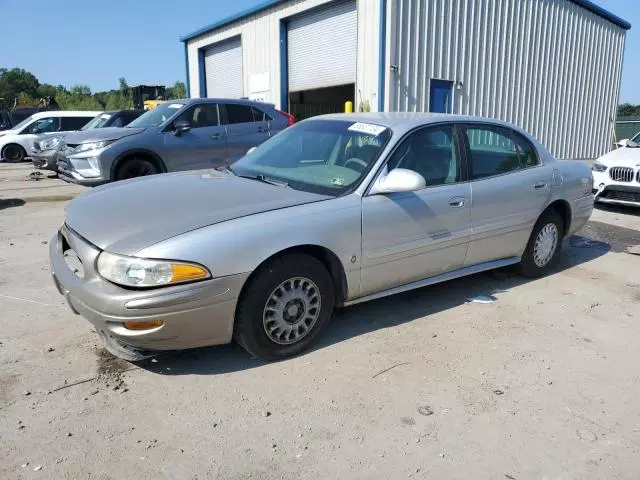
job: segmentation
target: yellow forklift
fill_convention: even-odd
[[[146,85],[139,85],[130,88],[131,96],[134,105],[134,109],[147,110],[153,109],[159,104],[164,102],[166,97],[166,87],[159,85],[152,86]]]

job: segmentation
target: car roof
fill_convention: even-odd
[[[101,112],[98,113],[103,113],[113,115],[121,113],[128,112],[138,113],[139,112],[144,114],[145,110],[139,109],[122,109],[120,110],[112,110]]]
[[[256,101],[245,98],[195,98],[191,99],[170,100],[165,103],[182,103],[190,105],[196,103],[228,103],[249,105],[269,107],[274,107],[274,104],[265,102]]]
[[[96,116],[105,112],[101,111],[76,111],[54,110],[50,110],[48,111],[44,111],[33,114],[33,118],[52,117],[79,117]]]
[[[515,128],[514,126],[506,122],[500,120],[471,116],[436,113],[408,112],[373,112],[369,113],[347,113],[331,114],[313,117],[311,119],[319,119],[336,120],[357,122],[372,123],[391,128],[399,128],[397,127],[411,128],[431,123],[454,122],[460,123],[471,122],[475,123],[480,122]]]

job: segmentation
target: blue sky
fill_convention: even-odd
[[[119,76],[124,76],[130,84],[142,83],[170,85],[177,80],[185,80],[184,49],[179,37],[212,22],[262,2],[264,0],[184,0],[178,1],[160,0],[104,0],[98,3],[85,0],[31,0],[0,0],[0,16],[2,27],[0,38],[0,67],[22,67],[36,74],[40,81],[58,85],[87,84],[95,91],[117,88]],[[638,0],[596,0],[597,4],[632,23],[632,29],[628,32],[621,97],[621,102],[640,104],[640,88],[637,84],[640,77],[640,63],[637,59],[640,51],[640,17],[634,14],[638,9]]]

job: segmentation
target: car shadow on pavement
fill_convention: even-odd
[[[480,295],[489,296],[493,293],[503,292],[534,280],[518,276],[511,267],[482,273],[410,291],[336,311],[331,322],[317,340],[311,351],[317,350],[378,330],[393,327],[464,304],[469,298]],[[252,357],[235,343],[223,346],[201,348],[163,354],[155,359],[141,362],[140,367],[154,373],[166,375],[212,375],[230,373],[264,366],[266,362]],[[611,244],[595,239],[575,235],[564,242],[564,247],[558,262],[551,275],[581,265],[604,255],[611,250]]]
[[[25,205],[26,202],[22,199],[14,198],[11,198],[7,199],[0,199],[0,210],[7,209],[5,208],[17,207]]]
[[[635,216],[640,216],[640,208],[635,206],[617,205],[610,204],[596,203],[594,206],[595,209],[606,212]]]

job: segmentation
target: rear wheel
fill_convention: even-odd
[[[524,276],[534,278],[539,277],[547,273],[556,261],[564,235],[564,222],[560,214],[554,210],[549,210],[540,217],[535,225],[526,248],[519,265],[519,272]]]
[[[1,157],[7,162],[12,163],[18,163],[24,161],[26,156],[26,152],[22,146],[15,144],[8,144],[3,148]]]
[[[122,180],[157,174],[161,172],[154,162],[145,158],[133,158],[124,162],[118,169],[115,178],[117,180]]]
[[[237,309],[234,335],[239,344],[251,354],[264,360],[277,360],[298,354],[306,349],[329,320],[333,310],[335,301],[335,294],[331,276],[322,263],[310,256],[302,254],[292,254],[275,259],[261,268],[249,282]]]

